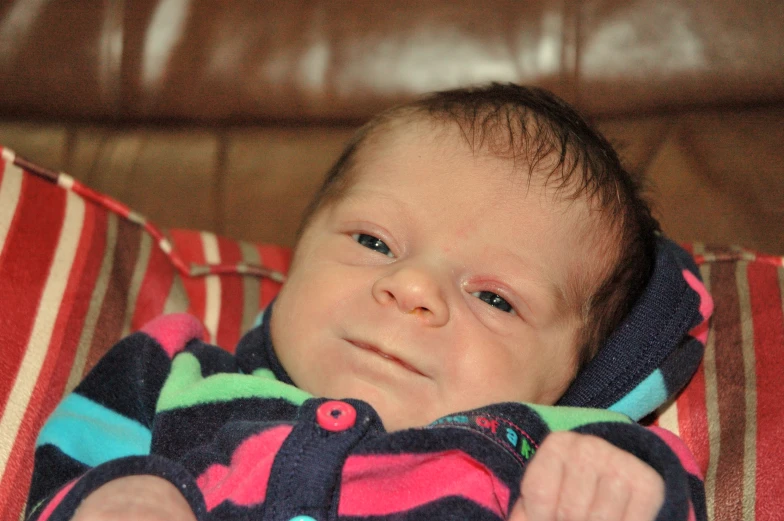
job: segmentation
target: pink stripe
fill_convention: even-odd
[[[196,481],[204,497],[207,509],[210,510],[227,500],[241,506],[255,505],[264,502],[271,467],[275,456],[293,427],[283,424],[247,439],[238,447],[232,456],[230,466],[216,464],[209,467]]]
[[[168,355],[172,357],[179,352],[183,350],[185,346],[190,340],[197,339],[202,339],[204,335],[204,329],[201,323],[194,316],[184,313],[177,313],[156,318],[144,326],[141,331],[149,335],[159,342]]]
[[[342,516],[369,516],[386,515],[412,509],[449,496],[458,496],[469,499],[502,517],[506,518],[510,496],[510,490],[486,467],[460,450],[453,450],[437,453],[417,454],[350,456],[344,465],[338,514]]]
[[[78,481],[78,479],[72,481],[62,488],[48,504],[42,513],[38,520],[39,521],[46,521],[61,502],[68,493]]]
[[[685,470],[689,473],[703,479],[702,473],[694,457],[685,444],[681,439],[671,432],[665,429],[656,426],[652,426],[647,428],[664,441],[676,455],[681,462]]]
[[[684,269],[682,273],[684,278],[691,288],[699,294],[700,298],[700,312],[704,321],[697,325],[689,334],[700,341],[703,345],[707,343],[708,327],[708,318],[712,315],[714,304],[711,296],[702,282],[690,271]]]
[[[647,428],[661,438],[673,451],[679,459],[684,468],[688,473],[698,477],[701,481],[704,479],[701,471],[694,457],[685,444],[680,438],[668,430],[655,426],[651,426]],[[696,521],[696,516],[690,497],[689,506],[688,521]]]

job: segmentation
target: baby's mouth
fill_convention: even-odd
[[[385,359],[389,360],[398,364],[404,368],[412,372],[422,376],[426,376],[416,368],[394,356],[390,355],[373,345],[362,342],[352,340],[348,340],[348,342],[359,348],[376,354]]]

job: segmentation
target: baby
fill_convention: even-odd
[[[385,112],[360,129],[329,174],[302,224],[288,278],[260,324],[243,338],[234,356],[202,342],[199,322],[185,314],[159,318],[115,346],[53,414],[40,434],[27,513],[32,520],[163,519],[513,519],[519,521],[561,519],[684,519],[705,517],[701,483],[677,438],[633,424],[683,387],[699,361],[702,344],[688,332],[704,322],[705,293],[685,252],[661,236],[633,178],[623,170],[613,149],[567,105],[544,90],[496,84],[485,87],[442,92]]]

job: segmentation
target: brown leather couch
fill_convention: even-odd
[[[362,2],[351,0],[157,0],[15,0],[0,4],[0,142],[35,162],[64,171],[135,208],[163,227],[205,228],[234,238],[290,244],[301,212],[322,175],[354,128],[376,111],[426,91],[477,82],[504,81],[537,84],[551,89],[590,115],[621,148],[630,166],[646,171],[654,185],[653,198],[664,229],[677,240],[733,244],[784,254],[784,124],[784,3],[777,0],[582,0],[557,1],[485,0]]]

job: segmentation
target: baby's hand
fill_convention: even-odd
[[[509,517],[510,521],[584,521],[594,520],[641,521],[654,520],[664,500],[664,482],[658,473],[641,460],[598,437],[565,431],[549,434],[530,463],[521,485],[521,498],[515,505]]]
[[[71,521],[197,521],[187,502],[174,485],[164,479],[148,475],[140,475],[121,478],[106,483],[84,499]]]

